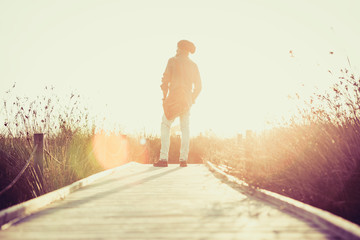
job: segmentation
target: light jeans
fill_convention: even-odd
[[[180,157],[180,161],[187,161],[188,157],[190,141],[190,137],[189,120],[190,113],[189,111],[180,116],[180,118],[181,140]],[[171,124],[175,121],[173,120],[168,120],[164,114],[162,118],[161,129],[161,141],[160,160],[168,160],[168,156],[170,144],[170,132]]]

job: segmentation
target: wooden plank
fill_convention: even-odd
[[[219,168],[210,162],[207,162],[207,164],[211,170],[215,171],[223,176],[228,180],[237,184],[248,194],[255,196],[260,199],[267,201],[285,210],[290,211],[295,214],[323,226],[331,231],[335,234],[343,237],[346,239],[360,239],[360,226],[340,217],[329,212],[312,206],[279,194],[263,189],[256,189],[252,188],[245,182],[240,180],[233,176],[226,174],[221,167]]]
[[[39,197],[16,205],[0,211],[0,230],[5,229],[10,226],[14,222],[18,221],[18,220],[39,210],[49,204],[53,202],[64,198],[73,192],[81,188],[90,184],[100,178],[107,176],[120,169],[131,167],[133,163],[129,163],[129,164],[121,166],[117,168],[111,169],[95,174],[62,188],[52,192],[43,195]]]
[[[14,223],[10,228],[0,231],[0,239],[127,239],[295,239],[340,239],[320,226],[303,219],[284,212],[280,209],[272,205],[245,194],[217,178],[203,165],[191,165],[184,169],[172,164],[167,168],[155,168],[150,165],[133,164],[125,169],[119,169],[112,174],[96,180],[91,184],[72,193],[61,200],[54,202],[43,209]]]

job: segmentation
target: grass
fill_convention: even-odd
[[[299,113],[288,122],[256,135],[254,134],[244,139],[239,138],[225,139],[201,135],[191,139],[189,158],[189,163],[200,163],[208,161],[229,166],[229,172],[253,186],[270,190],[329,211],[360,224],[360,80],[344,68],[339,79],[329,91],[321,94],[314,94],[307,102],[307,106],[299,109]],[[44,184],[40,185],[32,164],[17,183],[0,198],[0,208],[4,208],[69,184],[99,171],[133,161],[144,163],[151,163],[159,158],[160,140],[157,136],[143,134],[130,136],[119,133],[107,133],[99,131],[88,122],[86,110],[78,107],[79,95],[71,94],[66,108],[56,109],[57,101],[52,98],[43,97],[33,100],[16,98],[10,105],[7,101],[4,105],[7,118],[3,124],[7,131],[0,134],[0,189],[4,188],[15,178],[30,156],[33,149],[32,140],[33,133],[40,131],[45,133],[45,147]],[[177,163],[179,158],[180,138],[172,135],[169,157],[169,163]],[[11,110],[5,109],[11,105]]]
[[[255,188],[261,188],[276,192],[329,211],[355,222],[360,223],[360,191],[359,187],[360,181],[360,163],[358,143],[360,136],[354,132],[353,126],[348,126],[344,128],[328,125],[299,126],[295,125],[275,129],[246,140],[240,145],[234,140],[219,150],[212,150],[206,159],[216,163],[229,166],[229,173],[245,181]],[[245,146],[250,140],[249,148]],[[327,135],[332,133],[332,139]]]
[[[2,112],[5,118],[3,125],[4,129],[0,134],[0,190],[4,189],[16,177],[27,161],[30,158],[34,148],[33,141],[33,133],[42,132],[45,136],[44,146],[45,150],[44,161],[43,184],[40,183],[39,178],[34,170],[33,161],[13,187],[1,195],[0,208],[2,209],[59,188],[80,179],[102,170],[101,166],[96,160],[92,150],[92,140],[93,134],[88,122],[88,116],[86,108],[80,106],[80,96],[72,92],[63,105],[59,98],[54,93],[53,88],[46,87],[43,95],[32,99],[26,97],[12,96],[15,86],[7,92],[7,97],[3,102]]]
[[[54,93],[53,88],[46,87],[44,94],[33,99],[25,97],[12,96],[13,88],[7,92],[8,98],[4,100],[2,109],[5,116],[3,124],[3,130],[0,134],[0,191],[7,187],[17,176],[31,156],[34,148],[33,139],[34,133],[40,132],[44,133],[44,167],[42,184],[36,173],[33,159],[24,173],[12,187],[0,196],[0,210],[30,199],[60,188],[97,172],[132,161],[143,163],[151,163],[159,158],[160,141],[158,137],[146,134],[129,136],[124,135],[120,132],[104,132],[98,129],[94,125],[90,124],[86,108],[81,106],[81,99],[79,95],[74,93],[70,94],[64,104]],[[193,163],[202,163],[203,138],[199,137],[191,141],[191,148],[190,155]],[[180,138],[172,135],[169,161],[172,163],[177,162],[180,145]]]
[[[205,158],[218,164],[224,164],[230,167],[230,173],[244,180],[253,186],[279,193],[309,204],[329,211],[352,221],[360,224],[360,109],[360,79],[351,74],[346,69],[341,71],[342,75],[330,90],[322,94],[315,94],[309,99],[305,108],[299,109],[299,114],[287,123],[246,139],[242,143],[234,140],[222,144],[221,148],[211,150]]]

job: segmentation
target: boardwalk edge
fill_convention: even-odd
[[[77,190],[88,185],[97,180],[104,177],[112,174],[117,171],[131,166],[140,163],[131,162],[126,164],[125,164],[118,167],[102,171],[103,172],[96,173],[90,176],[75,182],[69,185],[45,194],[36,198],[23,202],[0,211],[0,230],[3,230],[9,227],[14,223],[27,216],[41,209],[51,203],[64,198],[68,195]]]
[[[358,225],[338,216],[326,211],[301,202],[296,200],[267,190],[261,189],[255,189],[251,187],[245,182],[237,178],[226,173],[208,160],[205,164],[209,167],[210,170],[219,174],[226,178],[229,182],[235,183],[243,190],[250,195],[251,195],[271,203],[275,205],[281,209],[287,210],[297,215],[310,220],[320,225],[324,226],[331,231],[337,235],[342,237],[346,239],[360,239],[360,228]]]

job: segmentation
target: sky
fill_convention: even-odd
[[[75,91],[81,95],[84,105],[88,106],[91,114],[97,119],[101,119],[104,128],[119,127],[129,133],[145,131],[159,135],[162,112],[160,83],[168,59],[175,55],[177,42],[182,39],[188,39],[196,45],[197,51],[189,57],[198,64],[203,84],[203,89],[196,103],[191,110],[191,132],[193,136],[210,131],[223,136],[231,136],[249,129],[257,131],[268,127],[267,122],[291,115],[296,110],[293,102],[287,96],[299,93],[305,96],[311,94],[315,88],[326,89],[335,79],[328,71],[336,72],[346,67],[357,73],[359,69],[360,55],[359,1],[305,0],[300,1],[262,0],[224,0],[220,1],[202,0],[151,0],[116,1],[106,0],[42,0],[26,1],[14,0],[10,1],[0,0],[0,98],[6,97],[5,92],[16,82],[15,94],[33,97],[42,94],[45,86],[52,86],[60,97]]]

